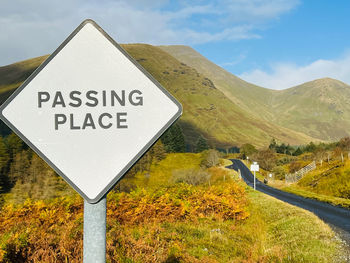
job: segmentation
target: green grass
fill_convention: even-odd
[[[287,186],[283,186],[279,188],[282,190],[291,193],[308,198],[314,199],[317,200],[324,202],[329,203],[336,206],[341,206],[346,208],[350,208],[350,199],[341,198],[328,195],[325,195],[306,190],[296,185],[291,185]]]
[[[175,236],[186,248],[178,251],[174,243],[174,255],[186,254],[198,259],[202,262],[210,262],[209,258],[214,258],[220,262],[232,262],[232,258],[237,262],[294,262],[341,262],[342,249],[329,226],[312,213],[288,204],[246,187],[250,203],[249,207],[250,217],[242,223],[234,224],[228,220],[219,222],[206,219],[202,219],[194,225],[183,222],[165,223],[161,226],[162,237],[170,240]],[[151,176],[156,175],[149,182],[146,187],[156,188],[170,183],[171,171],[181,165],[185,168],[192,168],[200,163],[200,154],[172,154],[152,168]],[[226,170],[232,173],[224,183],[221,179],[215,181],[220,184],[237,182],[239,176],[230,169]],[[257,177],[263,180],[263,176],[257,172]],[[227,160],[224,165],[231,165],[231,161]],[[244,186],[243,182],[239,184]]]
[[[144,187],[142,188],[153,189],[168,186],[172,184],[171,177],[172,179],[173,172],[179,169],[189,169],[198,168],[200,164],[201,160],[201,153],[187,153],[179,154],[175,153],[167,154],[166,158],[162,160],[158,163],[151,166],[151,171],[149,174],[145,172],[138,174],[130,181],[138,187]]]
[[[332,160],[329,162],[323,162],[322,166],[317,162],[317,169],[304,175],[303,178],[296,183],[291,184],[278,180],[269,182],[270,185],[284,191],[308,198],[313,199],[332,204],[332,205],[341,206],[346,208],[350,208],[350,160],[345,160],[344,164],[340,160]]]
[[[264,226],[267,232],[265,251],[280,251],[283,260],[275,258],[271,262],[341,262],[341,251],[339,243],[335,240],[334,234],[328,225],[327,225],[312,213],[285,203],[263,194],[257,191],[249,190],[249,195],[251,199],[253,211],[260,214],[264,221]]]
[[[208,218],[202,218],[193,223],[187,222],[165,222],[156,226],[152,225],[134,226],[129,230],[140,244],[157,246],[154,239],[164,242],[166,240],[170,246],[167,250],[170,256],[183,262],[307,262],[312,263],[316,262],[325,263],[345,262],[342,258],[343,251],[341,245],[328,225],[311,213],[277,200],[264,194],[247,189],[250,202],[249,208],[251,216],[243,222],[219,221]],[[142,262],[142,254],[138,260],[132,262]]]
[[[123,179],[123,181],[132,180],[139,187],[131,193],[111,193],[108,197],[108,226],[107,237],[108,257],[123,262],[189,262],[193,263],[236,262],[296,262],[341,262],[342,248],[331,229],[313,214],[302,209],[295,207],[253,190],[240,181],[234,171],[220,167],[209,169],[214,178],[210,187],[207,183],[197,186],[187,186],[183,184],[175,184],[171,179],[175,169],[198,169],[202,158],[200,154],[175,153],[169,154],[157,164],[152,165],[149,175],[145,177],[146,173],[138,174],[135,179]],[[0,229],[3,234],[0,240],[0,256],[8,257],[12,253],[23,253],[30,258],[38,258],[23,246],[27,241],[33,251],[39,251],[45,259],[58,255],[72,262],[79,259],[81,249],[82,227],[82,200],[74,195],[56,199],[36,202],[28,200],[23,204],[5,206],[8,211],[4,217],[0,217]],[[238,198],[233,200],[250,216],[240,219],[225,219],[220,213],[231,213],[232,209],[227,209],[225,203],[235,195],[225,193],[225,189],[236,189]],[[196,216],[181,216],[183,212],[177,207],[184,207],[189,214],[202,205],[202,201],[208,202],[204,209],[210,205],[223,208],[204,214],[200,213]],[[226,180],[217,176],[224,176],[226,170]],[[172,216],[177,216],[177,220],[171,220]],[[185,196],[195,196],[190,200]],[[30,215],[26,215],[27,211],[33,211]],[[230,161],[222,162],[226,166]]]
[[[19,62],[6,66],[0,67],[0,93],[7,89],[11,88],[15,88],[11,86],[14,85],[18,85],[26,79],[47,57],[48,56],[43,56],[35,58],[26,60]]]

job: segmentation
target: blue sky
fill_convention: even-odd
[[[0,4],[0,66],[36,56],[51,53],[74,29],[84,18],[92,18],[118,42],[122,43],[177,44],[190,45],[209,59],[236,75],[250,82],[267,88],[282,89],[297,85],[317,78],[330,77],[338,79],[350,84],[350,19],[348,14],[350,9],[350,1],[346,0],[331,1],[303,0],[220,0],[213,1],[195,0],[191,1],[147,0],[51,0],[2,0]]]

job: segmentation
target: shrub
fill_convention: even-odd
[[[276,157],[274,151],[270,149],[265,149],[267,150],[262,150],[252,155],[253,159],[253,160],[257,161],[261,167],[262,168],[265,170],[271,171],[276,164]]]
[[[108,200],[107,219],[107,262],[164,262],[169,256],[167,252],[176,245],[160,235],[162,228],[159,223],[184,222],[195,226],[199,218],[206,218],[217,221],[232,220],[231,224],[233,228],[237,222],[245,219],[249,216],[246,195],[243,187],[236,184],[231,184],[208,187],[196,187],[184,184],[180,184],[169,188],[148,191],[139,189],[128,194],[124,193],[110,193]],[[0,262],[82,262],[83,228],[83,203],[80,197],[68,197],[66,198],[58,198],[47,202],[27,200],[23,205],[5,205],[0,212]],[[138,226],[147,226],[143,229],[152,232],[149,239],[142,236],[146,233],[138,232]],[[136,260],[139,256],[146,257],[149,260]],[[185,262],[201,262],[192,259]],[[157,258],[163,260],[154,260],[157,253]],[[127,256],[129,261],[124,260]]]
[[[273,168],[272,171],[275,177],[275,178],[280,180],[284,179],[284,177],[286,173],[285,169],[281,166],[277,166]]]
[[[201,167],[206,168],[208,168],[216,166],[219,164],[219,154],[216,150],[212,149],[202,152],[202,156]]]
[[[192,168],[194,169],[185,169],[177,170],[173,171],[172,177],[172,181],[176,183],[185,183],[191,185],[197,185],[205,183],[209,181],[211,176],[212,175],[203,169],[198,169]]]
[[[301,169],[303,166],[303,164],[301,162],[295,161],[291,163],[290,163],[289,167],[289,171],[290,173],[294,173]]]

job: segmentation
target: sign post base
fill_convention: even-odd
[[[107,201],[105,195],[99,202],[95,204],[91,204],[84,200],[84,227],[83,250],[83,263],[106,263],[106,206]]]

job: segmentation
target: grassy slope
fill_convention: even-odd
[[[280,125],[291,128],[298,128],[298,130],[308,134],[308,135],[326,140],[335,140],[350,134],[350,86],[340,81],[328,78],[324,78],[305,83],[299,86],[276,92],[273,103],[274,121]]]
[[[192,68],[181,63],[167,53],[158,48],[148,45],[135,44],[122,46],[167,89],[183,104],[184,112],[180,122],[184,130],[188,142],[193,143],[196,141],[199,133],[204,135],[213,145],[220,146],[225,146],[240,145],[248,142],[260,146],[267,145],[272,137],[293,144],[298,144],[308,142],[310,138],[281,128],[263,121],[261,121],[248,114],[239,107],[233,103],[219,90],[214,87],[210,80]],[[44,57],[33,59],[0,68],[0,79],[4,79],[0,88],[0,95],[3,98],[9,95],[8,89],[12,90],[38,65],[43,61]]]
[[[308,135],[323,140],[335,140],[349,134],[350,124],[349,118],[350,114],[349,98],[350,96],[350,86],[339,81],[327,78],[309,82],[302,85],[281,91],[277,91],[263,88],[246,82],[240,79],[208,60],[190,47],[182,46],[161,46],[161,48],[180,60],[193,67],[213,80],[216,86],[223,91],[225,95],[242,108],[264,119],[276,124]]]
[[[43,57],[39,57],[23,61],[6,66],[0,67],[0,88],[1,94],[5,93],[7,91],[11,91],[15,88],[17,88],[40,64],[48,57],[46,56],[41,56]],[[2,96],[1,98],[0,96],[1,100],[3,100]]]
[[[317,169],[307,174],[297,183],[291,184],[287,184],[283,181],[276,181],[269,183],[273,186],[282,190],[306,197],[341,206],[348,208],[350,208],[350,161],[346,160],[343,164],[340,160],[331,160],[330,163],[323,162],[322,167],[318,162]]]
[[[170,46],[160,46],[160,48],[192,67],[212,79],[216,86],[229,98],[240,107],[254,115],[262,116],[266,115],[266,119],[272,116],[268,104],[274,92],[273,90],[265,89],[247,82],[237,77],[210,61],[192,48],[188,46],[176,45]]]
[[[226,208],[225,198],[233,198],[222,194],[224,190],[232,188],[241,191],[246,186],[235,178],[226,175],[226,182],[219,178],[216,183],[209,187],[204,185],[195,187],[180,185],[171,186],[172,170],[197,167],[200,160],[200,154],[169,154],[166,159],[153,167],[146,185],[142,174],[137,180],[139,186],[147,190],[123,194],[111,193],[108,197],[107,257],[110,262],[228,262],[311,262],[341,262],[342,249],[330,228],[315,216],[310,213],[257,192],[247,189],[227,204],[231,206],[233,201],[240,205],[236,209],[248,209],[249,217],[243,220],[226,219],[219,216]],[[9,205],[4,207],[0,219],[0,261],[9,257],[19,262],[23,259],[45,262],[80,262],[82,250],[82,200],[77,197],[66,197],[52,200],[35,202],[28,200],[22,205],[15,206]],[[209,201],[204,207],[217,206],[222,208],[191,217],[192,213],[201,206],[201,201],[193,207],[192,203],[199,199]],[[184,214],[179,207],[184,206],[188,212]],[[248,206],[243,199],[245,195],[249,200]],[[186,199],[192,195],[196,195],[196,199]],[[183,215],[178,218],[177,213]]]

